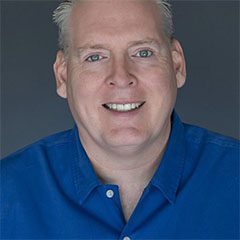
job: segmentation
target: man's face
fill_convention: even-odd
[[[81,139],[85,145],[95,145],[105,150],[121,150],[130,148],[139,149],[160,141],[170,131],[170,117],[175,103],[177,88],[183,86],[185,79],[185,69],[184,60],[181,48],[177,41],[169,44],[163,34],[161,20],[154,4],[150,1],[106,0],[102,1],[85,1],[75,6],[71,14],[70,23],[70,34],[68,55],[65,59],[63,54],[59,53],[54,67],[57,81],[57,91],[60,96],[67,97],[71,111],[78,127]]]

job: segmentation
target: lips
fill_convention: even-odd
[[[106,103],[102,105],[104,107],[109,110],[115,111],[118,112],[126,112],[135,110],[140,108],[146,103],[144,102],[134,102],[130,103]]]

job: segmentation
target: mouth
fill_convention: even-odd
[[[105,108],[112,111],[119,112],[128,112],[136,110],[142,107],[145,103],[146,102],[136,102],[134,103],[108,103],[101,105]]]

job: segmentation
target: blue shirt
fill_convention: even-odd
[[[129,221],[126,223],[123,216],[119,194],[118,186],[101,184],[80,142],[77,128],[56,134],[41,140],[9,156],[1,161],[2,181],[1,226],[2,238],[13,238],[24,239],[28,238],[57,239],[162,239],[238,239],[239,229],[239,192],[238,177],[239,143],[235,140],[213,133],[201,128],[181,123],[177,115],[173,112],[171,132],[167,147],[158,169],[143,193]]]

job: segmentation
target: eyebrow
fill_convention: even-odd
[[[145,44],[149,44],[155,46],[159,46],[159,42],[156,40],[151,38],[148,38],[140,40],[132,41],[128,44],[128,48],[131,47],[132,47]],[[86,44],[82,46],[77,48],[78,53],[80,54],[84,51],[88,49],[92,49],[96,50],[105,49],[109,50],[109,49],[106,45],[100,44],[88,44],[90,43]]]
[[[150,38],[146,38],[146,39],[135,41],[133,41],[128,44],[130,48],[131,47],[140,45],[147,44],[158,46],[159,46],[159,42],[157,40]]]
[[[86,44],[82,46],[77,48],[78,53],[80,54],[84,51],[88,49],[100,50],[101,49],[106,49],[106,46],[105,46],[101,44],[96,44],[94,45],[90,44]]]

